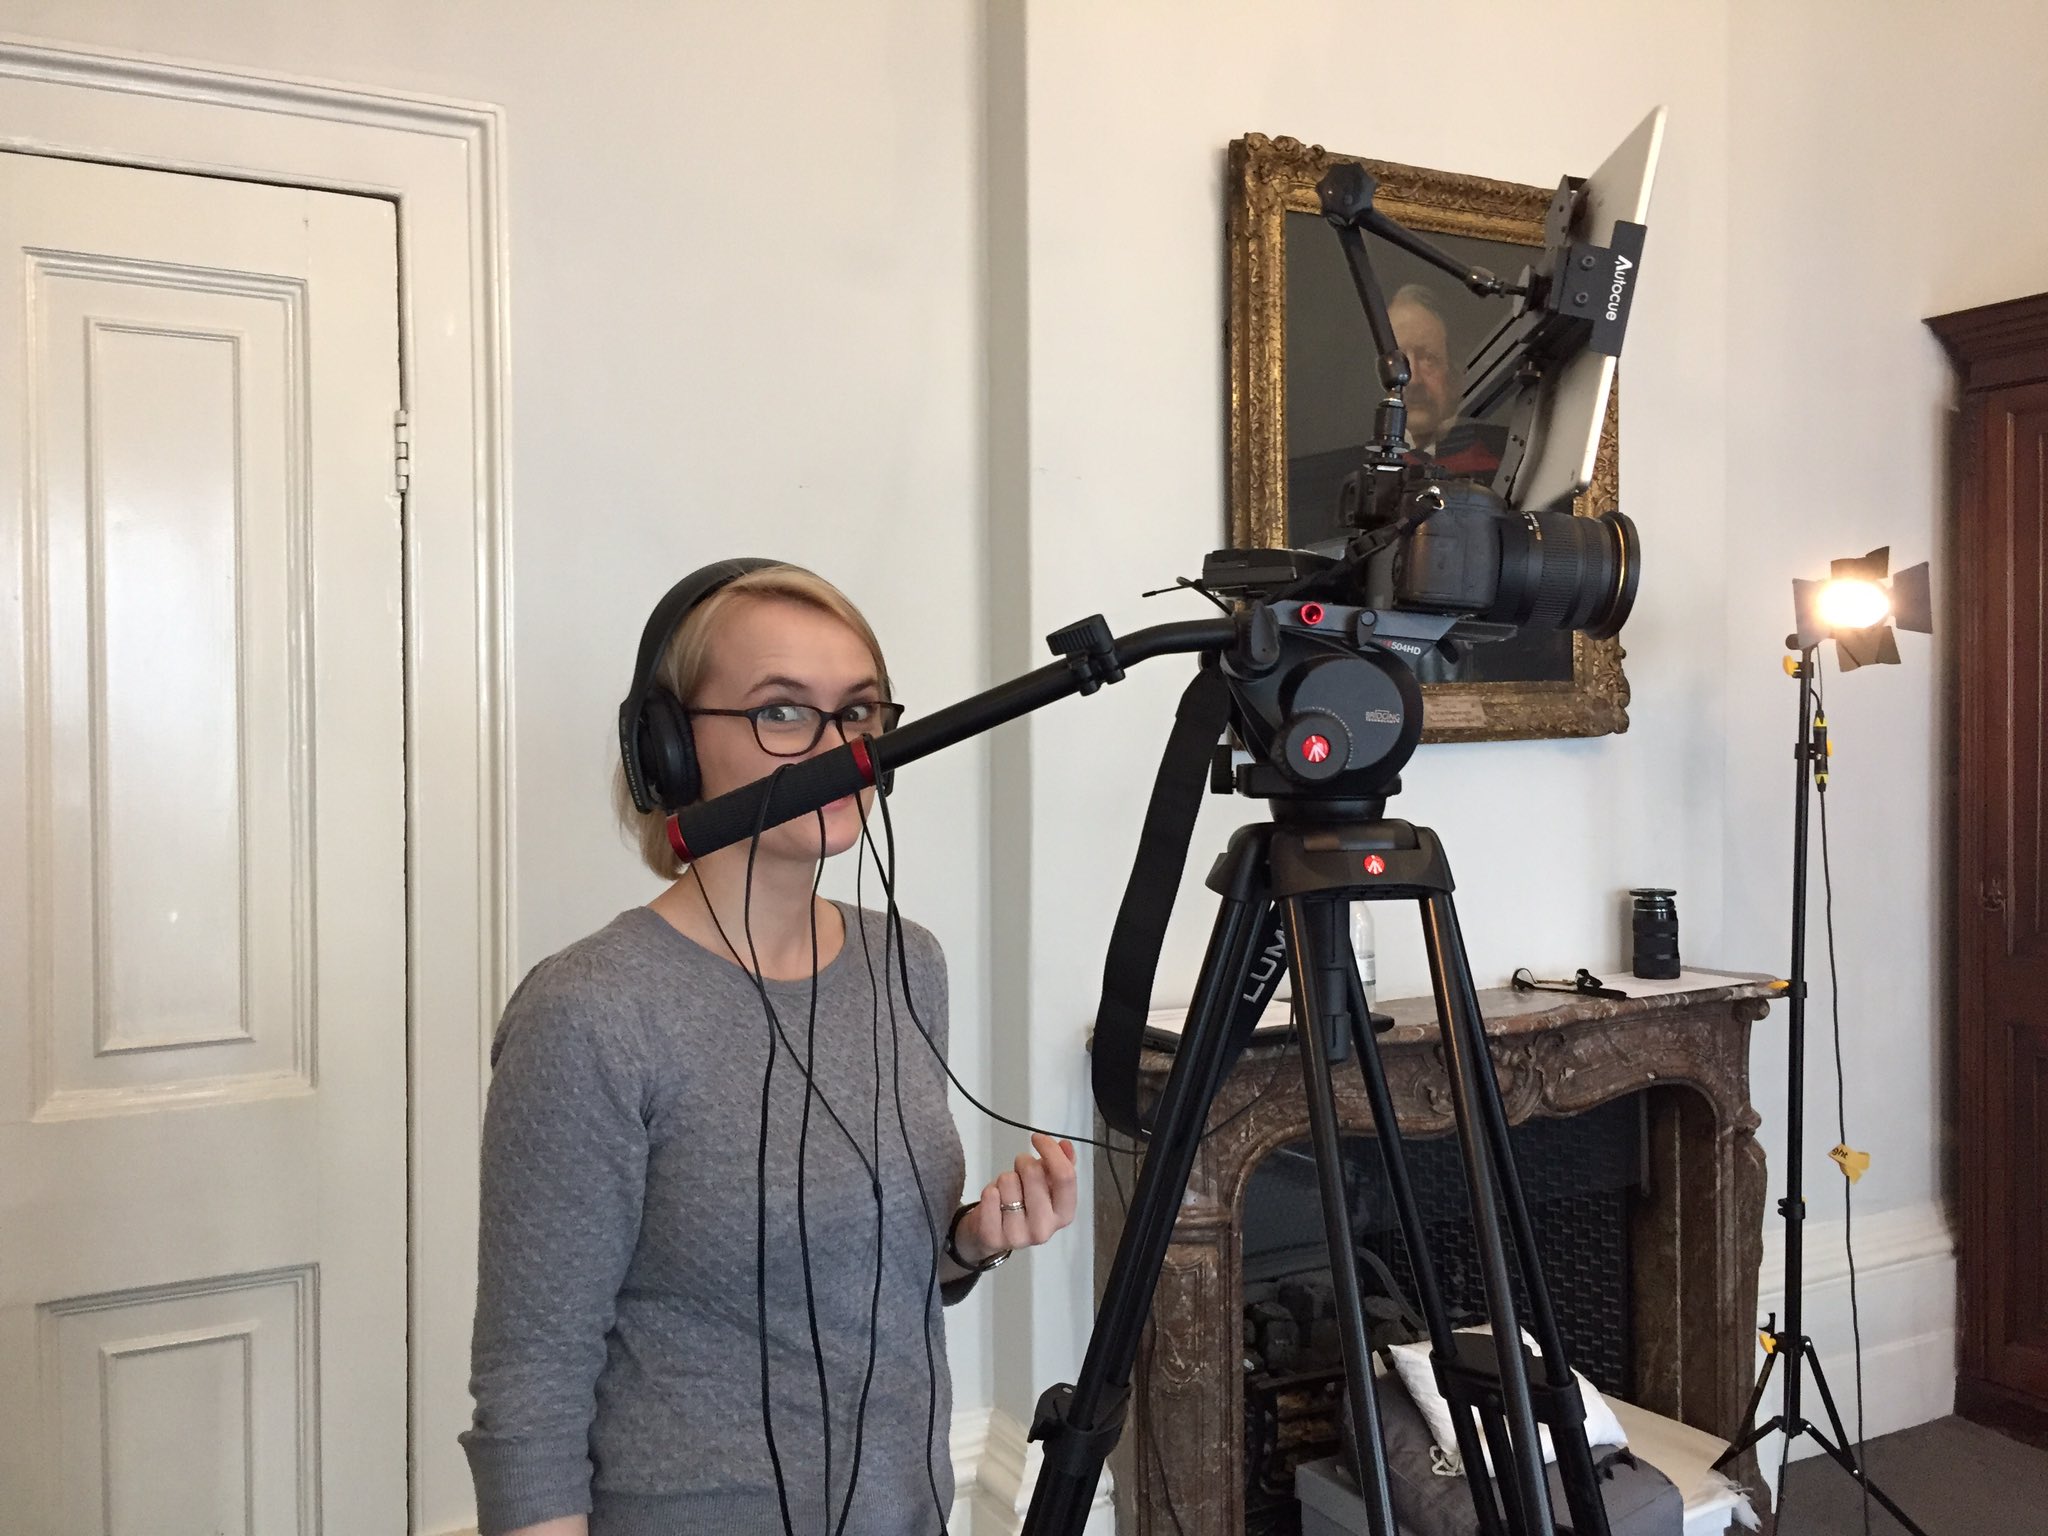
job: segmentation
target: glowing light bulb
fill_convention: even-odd
[[[1832,630],[1860,630],[1882,623],[1890,614],[1890,599],[1885,590],[1874,582],[1858,579],[1840,579],[1824,583],[1818,595],[1817,610],[1823,622]]]

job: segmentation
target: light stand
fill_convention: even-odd
[[[1769,1434],[1780,1431],[1791,1441],[1805,1435],[1822,1449],[1914,1536],[1927,1534],[1873,1482],[1849,1448],[1849,1439],[1811,1339],[1803,1332],[1803,1156],[1805,1112],[1806,928],[1810,799],[1815,786],[1826,792],[1829,750],[1825,717],[1816,715],[1815,685],[1819,647],[1826,638],[1836,639],[1844,668],[1900,659],[1887,617],[1900,627],[1932,632],[1926,565],[1900,572],[1888,594],[1880,586],[1889,551],[1880,549],[1857,561],[1837,561],[1829,583],[1795,582],[1799,630],[1787,639],[1786,671],[1799,680],[1799,721],[1794,753],[1796,767],[1791,948],[1788,996],[1787,1193],[1777,1206],[1785,1224],[1784,1329],[1778,1330],[1774,1313],[1760,1329],[1767,1355],[1741,1422],[1745,1427],[1713,1465],[1721,1471]],[[1832,1441],[1802,1410],[1803,1377],[1808,1367],[1833,1432]],[[1754,1422],[1774,1370],[1783,1361],[1781,1410],[1761,1425]],[[1851,600],[1849,623],[1832,616],[1843,598]],[[1852,603],[1859,598],[1873,606],[1857,611]]]

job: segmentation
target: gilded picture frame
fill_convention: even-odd
[[[1309,541],[1289,535],[1289,480],[1321,490],[1315,460],[1341,460],[1341,450],[1289,456],[1290,384],[1294,385],[1295,422],[1305,440],[1313,436],[1302,411],[1336,395],[1328,376],[1289,378],[1289,269],[1332,326],[1355,326],[1358,342],[1342,365],[1350,397],[1338,409],[1346,421],[1370,417],[1361,393],[1371,385],[1372,352],[1334,233],[1321,221],[1315,184],[1336,163],[1362,163],[1379,182],[1375,206],[1406,227],[1511,281],[1540,250],[1551,189],[1340,155],[1290,138],[1249,134],[1230,144],[1227,241],[1229,253],[1229,513],[1232,544],[1269,547]],[[1483,656],[1466,670],[1508,675],[1426,683],[1424,741],[1443,742],[1589,737],[1626,731],[1630,696],[1619,640],[1525,632]],[[1473,326],[1506,318],[1508,300],[1473,301],[1454,279],[1368,236],[1374,266],[1390,299],[1402,288],[1401,276],[1430,287],[1456,315],[1450,328],[1470,338]],[[1619,383],[1609,405],[1592,483],[1573,505],[1577,514],[1591,516],[1618,505]],[[1331,364],[1320,326],[1304,332],[1298,346],[1297,369]],[[1335,520],[1319,496],[1297,524]],[[1327,250],[1305,239],[1290,260],[1289,234],[1327,242]],[[1479,320],[1481,303],[1492,305],[1491,320]]]

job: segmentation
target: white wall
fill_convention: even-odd
[[[1731,939],[1781,949],[1788,916],[1795,686],[1777,668],[1793,576],[1824,572],[1827,559],[1890,543],[1895,566],[1934,559],[1937,605],[1946,589],[1942,536],[1951,373],[1923,317],[2039,290],[2048,280],[2048,207],[2034,194],[2048,160],[2039,60],[2048,54],[2048,12],[2020,5],[1918,8],[1845,4],[1741,5],[1734,15],[1740,68],[1730,85],[1731,159],[1747,172],[1730,182],[1728,336],[1731,395],[1726,443],[1727,803],[1723,826]],[[1836,746],[1829,799],[1844,966],[1842,1003],[1853,1124],[1878,1161],[1857,1193],[1871,1210],[1927,1200],[1940,1191],[1940,1108],[1946,1088],[1938,934],[1947,876],[1942,822],[1949,800],[1948,639],[1901,636],[1904,666],[1834,678],[1828,687]],[[1815,997],[1809,1183],[1832,1198],[1834,1125],[1824,969]],[[1755,1097],[1769,1130],[1783,1118],[1782,1083],[1761,1068],[1780,1053],[1760,1055]]]
[[[1824,573],[1828,560],[1889,543],[1897,566],[1932,559],[1938,615],[1947,584],[1943,535],[1950,371],[1923,318],[2048,287],[2048,208],[2036,193],[2048,171],[2048,126],[2039,61],[2048,56],[2048,11],[1995,0],[1941,7],[1743,0],[1732,12],[1726,322],[1729,398],[1725,452],[1726,799],[1720,818],[1731,951],[1782,956],[1788,925],[1796,686],[1778,670],[1792,576]],[[1873,1431],[1948,1411],[1954,1264],[1939,1237],[1953,1087],[1941,915],[1948,897],[1947,818],[1953,806],[1952,646],[1942,634],[1900,637],[1905,665],[1831,678],[1829,696],[1836,751],[1828,800],[1835,868],[1849,1140],[1875,1158],[1856,1190],[1858,1248],[1901,1232],[1893,1262],[1865,1274],[1865,1342],[1902,1341],[1905,1356],[1871,1364]],[[1840,1271],[1841,1179],[1825,1156],[1837,1136],[1819,867],[1814,870],[1805,1173],[1810,1214],[1809,1265]],[[1758,1030],[1753,1089],[1778,1190],[1785,1124],[1783,1009]],[[1841,1395],[1852,1348],[1845,1282],[1810,1291],[1808,1327]]]
[[[1375,65],[1414,11],[1390,4],[1071,4],[1029,9],[1030,635],[1100,607],[1118,628],[1196,614],[1196,599],[1137,600],[1136,593],[1191,573],[1224,536],[1223,147],[1251,129],[1377,157],[1548,185],[1567,169],[1588,172],[1654,103],[1670,105],[1672,125],[1623,384],[1622,494],[1648,545],[1642,594],[1627,639],[1635,702],[1629,734],[1599,741],[1423,748],[1395,811],[1441,831],[1457,874],[1463,923],[1481,984],[1499,984],[1516,965],[1611,965],[1622,953],[1618,893],[1643,882],[1677,886],[1688,951],[1701,960],[1768,969],[1774,949],[1728,953],[1720,940],[1720,829],[1710,812],[1721,798],[1719,658],[1722,478],[1726,28],[1716,12],[1669,12],[1659,27],[1615,31],[1610,7],[1444,5],[1429,15],[1457,63],[1444,73]],[[1093,700],[1059,705],[1029,726],[1031,891],[1026,929],[1008,912],[997,943],[1029,945],[1030,994],[999,994],[994,1022],[1009,1051],[1028,1033],[1032,1104],[1042,1117],[1083,1124],[1088,1111],[1083,1040],[1095,1006],[1102,954],[1165,730],[1189,667],[1160,660]],[[1032,1262],[1030,1325],[998,1339],[998,1405],[1021,1413],[1035,1384],[1072,1376],[1091,1311],[1089,1256],[1077,1247]],[[1258,808],[1219,800],[1204,813],[1160,974],[1158,1002],[1186,1000],[1214,906],[1199,882],[1230,831]],[[1571,35],[1605,37],[1621,56],[1600,71],[1612,89],[1569,91],[1514,120],[1479,103],[1523,99],[1534,64]],[[1391,996],[1428,990],[1414,915],[1389,911],[1379,922],[1380,975]]]
[[[510,525],[515,732],[518,971],[656,889],[614,835],[607,803],[616,714],[644,617],[669,582],[708,560],[746,552],[797,557],[830,575],[873,615],[905,700],[927,708],[975,690],[987,677],[984,554],[977,34],[971,9],[946,0],[666,5],[598,0],[576,6],[370,0],[321,7],[285,0],[163,4],[148,0],[5,0],[0,30],[44,40],[496,103],[506,110],[513,382]],[[985,754],[971,747],[905,772],[898,827],[908,911],[937,930],[950,956],[961,1068],[980,1079],[986,985]],[[452,1423],[426,1446],[418,1492],[425,1531],[466,1524],[471,1498]],[[988,1397],[985,1301],[954,1315],[953,1370],[963,1406]],[[963,1115],[973,1167],[989,1161],[980,1127]]]

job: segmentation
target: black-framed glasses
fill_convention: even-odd
[[[799,758],[813,750],[821,739],[828,722],[838,727],[842,741],[876,736],[896,727],[904,712],[903,704],[871,700],[855,702],[829,713],[811,705],[782,701],[741,709],[692,708],[685,712],[691,716],[723,716],[749,719],[759,747],[770,756]]]

